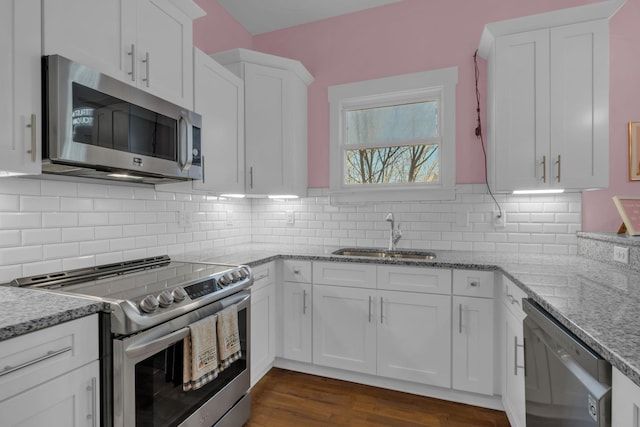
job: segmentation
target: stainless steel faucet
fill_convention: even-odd
[[[389,241],[389,246],[388,250],[391,251],[395,250],[397,242],[402,238],[402,232],[400,228],[400,224],[399,222],[396,229],[394,219],[393,213],[389,213],[386,218],[386,221],[390,222],[391,228],[390,236]]]

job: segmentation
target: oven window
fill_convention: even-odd
[[[186,392],[182,391],[183,371],[183,340],[136,364],[135,371],[135,405],[136,427],[154,427],[175,426],[182,422],[195,410],[201,406],[240,374],[247,369],[246,310],[240,310],[238,322],[242,353],[242,358],[236,361],[229,367],[220,373],[216,379],[199,389]]]
[[[79,84],[74,82],[72,86],[73,98],[72,122],[73,142],[109,148],[131,153],[175,161],[177,157],[177,120],[145,109]]]

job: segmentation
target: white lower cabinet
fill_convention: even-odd
[[[612,427],[640,427],[640,387],[635,384],[624,374],[614,367],[612,370],[612,406],[611,410],[612,416]]]
[[[375,290],[313,284],[313,364],[364,373],[376,374],[376,325],[373,311]]]
[[[413,289],[420,289],[416,273],[420,269],[382,266],[382,274],[376,275],[376,266],[349,264],[331,266],[321,262],[318,269],[314,263],[313,308],[313,364],[442,387],[451,387],[451,295],[445,295],[389,290],[384,288],[409,286]],[[347,282],[356,283],[360,287],[343,286],[344,281],[339,276],[334,276],[343,266],[350,278]],[[447,270],[440,270],[446,273],[442,292],[451,292],[451,273]],[[433,269],[424,269],[424,290],[430,287]],[[338,285],[315,284],[316,280],[337,283]],[[380,277],[397,277],[399,281],[380,280]]]
[[[251,289],[251,319],[250,356],[251,386],[255,385],[269,370],[272,366],[276,355],[276,298],[275,275],[275,263],[272,262],[254,269],[254,283]]]
[[[451,296],[389,291],[379,291],[376,300],[380,309],[377,320],[377,375],[443,387],[451,387]]]
[[[282,309],[284,322],[283,323],[283,357],[287,359],[302,362],[311,363],[312,359],[312,285],[308,283],[284,282],[283,287],[283,305]]]
[[[1,425],[29,427],[44,426],[97,426],[100,421],[100,409],[98,346],[98,315],[93,315],[64,323],[0,342],[0,413]]]
[[[525,427],[526,423],[525,378],[524,359],[523,324],[525,314],[522,308],[522,300],[525,296],[524,292],[509,280],[503,276],[501,331],[501,340],[502,360],[501,365],[503,369],[502,400],[505,411],[512,427]]]
[[[3,426],[37,427],[46,426],[58,427],[75,426],[99,426],[99,364],[97,360],[62,376],[58,377],[0,403],[0,412]]]

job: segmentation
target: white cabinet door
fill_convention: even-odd
[[[621,372],[617,368],[612,368],[612,406],[611,410],[612,416],[612,427],[640,427],[640,388]]]
[[[512,312],[513,308],[509,309],[503,303],[502,331],[503,375],[502,402],[511,425],[515,427],[525,427],[526,423],[524,364],[523,339],[523,326],[522,321],[524,317],[524,313],[520,311],[522,317],[517,317]]]
[[[99,367],[98,360],[26,391],[0,403],[0,412],[3,426],[37,427],[46,426],[95,426],[100,424]]]
[[[41,53],[41,2],[33,0],[5,0],[0,5],[0,53],[3,58],[0,70],[0,175],[5,173],[26,174],[39,174],[41,170]]]
[[[495,127],[495,143],[488,145],[494,154],[495,189],[499,191],[518,189],[532,189],[549,185],[551,178],[547,171],[551,161],[549,157],[549,31],[544,29],[503,36],[496,39],[495,68],[495,117],[492,123]]]
[[[195,189],[227,194],[244,194],[244,85],[242,80],[198,49],[194,49],[194,57],[195,77],[194,104],[195,112],[201,114],[203,123],[201,133],[202,142],[203,180],[194,182]]]
[[[565,188],[585,188],[606,187],[608,183],[609,147],[608,107],[609,88],[608,33],[610,28],[606,19],[552,28],[550,32],[551,99],[550,110],[550,139],[551,181],[554,186]]]
[[[302,362],[311,363],[312,359],[312,288],[310,283],[283,282],[283,358]]]
[[[286,115],[287,99],[290,95],[291,76],[288,71],[255,64],[246,63],[244,67],[245,95],[245,114],[246,121],[245,134],[248,193],[263,194],[286,194],[288,189],[285,180],[285,168],[289,166],[285,161],[286,152],[283,142],[289,137],[286,123],[287,119]]]
[[[44,53],[61,55],[150,92],[157,96],[171,101],[193,110],[193,73],[192,20],[168,0],[112,0],[108,1],[92,0],[57,0],[53,2],[44,2]],[[73,25],[69,25],[69,19],[73,19]]]
[[[583,22],[503,35],[496,38],[494,51],[490,58],[491,81],[494,109],[489,117],[490,127],[491,175],[498,191],[509,191],[519,189],[537,189],[560,188],[576,190],[608,186],[608,121],[609,74],[608,69],[608,19],[597,19]]]
[[[98,70],[115,78],[133,83],[133,75],[127,75],[133,65],[133,58],[126,53],[131,51],[131,45],[135,43],[136,2],[120,0],[55,0],[57,1],[42,1],[44,14],[43,25],[43,51],[45,55],[58,54]]]
[[[453,325],[452,329],[453,355],[452,370],[453,374],[452,385],[454,389],[484,394],[492,396],[494,392],[494,373],[493,369],[494,363],[494,341],[493,337],[494,331],[494,299],[457,296],[453,296]]]
[[[318,365],[371,374],[376,374],[376,331],[375,308],[375,291],[365,289],[320,285],[313,285],[313,363]]]
[[[423,294],[404,292],[378,291],[378,304],[377,371],[377,375],[443,387],[451,387],[451,296],[445,295]]]
[[[251,385],[255,385],[268,371],[271,367],[275,358],[276,350],[276,331],[275,327],[276,319],[275,313],[276,307],[275,284],[271,283],[257,290],[252,290],[251,303],[251,345],[250,349]]]
[[[136,67],[138,78],[138,85],[158,96],[172,101],[189,109],[193,109],[193,73],[192,20],[185,15],[168,0],[137,0],[137,24]]]

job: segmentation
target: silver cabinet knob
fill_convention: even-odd
[[[153,295],[149,295],[145,297],[140,301],[139,306],[142,311],[146,313],[151,313],[157,310],[159,306],[159,302],[157,298]]]

